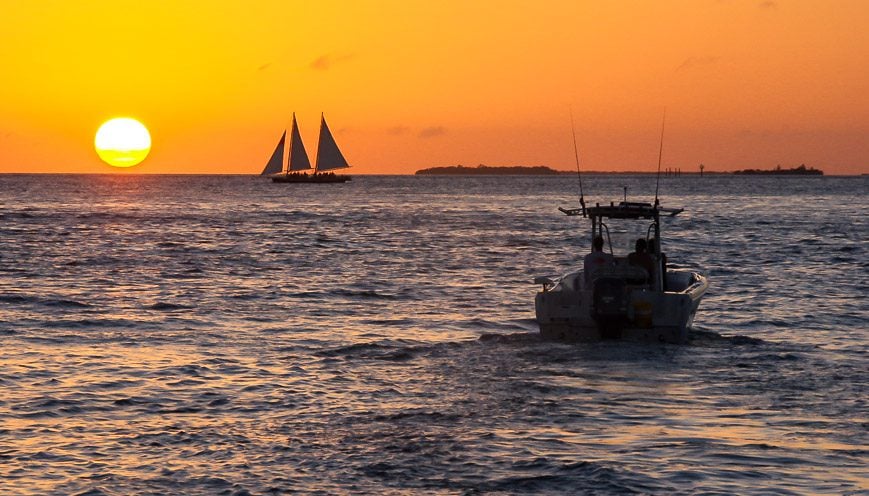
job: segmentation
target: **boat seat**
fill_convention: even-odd
[[[569,274],[562,278],[561,282],[568,290],[578,291],[582,290],[582,282],[583,280],[582,273],[578,272],[574,272]]]
[[[630,284],[645,284],[649,279],[649,275],[647,271],[641,267],[630,265],[618,265],[614,266],[606,266],[595,269],[592,273],[592,281],[603,277],[621,279]]]

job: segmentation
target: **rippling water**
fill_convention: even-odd
[[[662,204],[687,210],[666,223],[664,245],[671,263],[707,270],[713,283],[699,311],[689,346],[622,343],[564,344],[539,340],[533,318],[534,276],[558,273],[578,263],[587,248],[587,226],[555,209],[577,204],[576,177],[357,177],[346,185],[275,185],[256,177],[0,175],[0,491],[4,494],[280,494],[284,493],[473,494],[869,494],[869,405],[867,274],[867,177],[788,178],[721,176],[661,178]],[[583,176],[586,199],[603,202],[622,198],[650,200],[656,187],[652,176]]]

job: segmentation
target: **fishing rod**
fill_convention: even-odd
[[[569,107],[573,140],[578,181],[580,196],[580,203],[583,217],[586,217],[586,209],[583,192],[579,159],[577,142],[576,137],[574,121],[572,110],[572,107]]]
[[[662,120],[662,126],[660,144],[658,165],[656,182],[655,199],[654,205],[657,207],[659,206],[659,200],[658,195],[660,179],[662,157],[663,145],[664,131],[666,115],[666,107],[664,113]]]

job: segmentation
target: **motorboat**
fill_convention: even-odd
[[[656,198],[656,203],[624,202],[571,209],[558,209],[569,216],[584,216],[591,221],[591,241],[603,239],[603,252],[607,252],[606,263],[597,266],[592,270],[574,269],[559,277],[537,277],[534,282],[542,286],[535,299],[536,318],[543,338],[570,341],[592,341],[604,339],[618,339],[675,343],[686,343],[689,339],[689,331],[702,298],[709,286],[708,277],[699,271],[668,266],[666,256],[662,251],[661,217],[675,216],[684,210],[661,208]],[[615,253],[609,224],[626,223],[640,230],[633,235],[645,241],[649,263],[644,267],[637,264],[633,254]]]

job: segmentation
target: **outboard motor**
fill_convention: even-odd
[[[603,338],[616,339],[621,337],[621,332],[627,322],[627,297],[626,284],[623,279],[603,277],[596,280],[594,285],[592,310],[592,317],[597,324]]]

